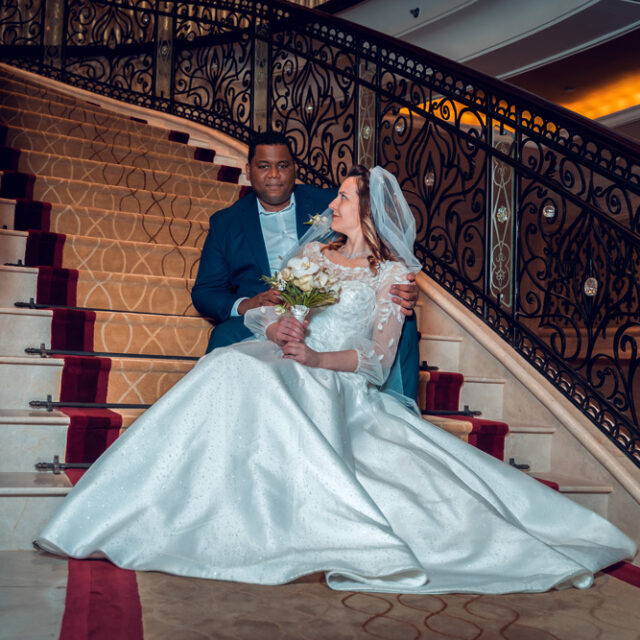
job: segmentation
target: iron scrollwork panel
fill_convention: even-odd
[[[637,311],[640,300],[640,247],[629,233],[568,198],[552,191],[535,179],[521,178],[519,293],[520,322],[537,336],[549,354],[569,366],[577,378],[565,390],[590,413],[597,414],[612,408],[630,425],[638,423],[640,385],[638,345],[640,330]],[[640,436],[619,423],[614,429],[620,433],[618,444],[640,457]]]
[[[237,42],[228,42],[215,45],[198,46],[180,41],[175,42],[174,89],[175,114],[218,128],[244,141],[248,138],[251,121],[252,55],[252,44],[249,36],[244,36]]]
[[[0,42],[5,46],[43,45],[44,40],[44,20],[46,0],[6,0],[0,4]]]
[[[147,1],[139,0],[130,2],[126,5],[117,5],[107,2],[88,2],[84,0],[70,0],[67,11],[66,52],[64,73],[73,84],[149,106],[153,95],[155,51],[153,44],[156,27],[157,14]]]
[[[521,133],[522,147],[526,151],[526,166],[549,181],[549,186],[559,191],[567,190],[585,204],[599,211],[635,233],[640,234],[640,162],[632,156],[626,157],[610,147],[606,139],[591,138],[577,127],[532,108],[524,108],[505,98],[496,98],[492,102],[492,114],[512,129]]]
[[[326,186],[340,183],[349,168],[354,163],[357,148],[355,124],[358,105],[356,97],[356,75],[359,61],[356,56],[295,29],[278,31],[271,49],[272,68],[271,87],[271,125],[274,130],[283,132],[290,138],[294,154],[298,160],[299,177],[304,181]]]
[[[433,112],[420,113],[394,98],[381,97],[380,102],[379,139],[379,163],[397,176],[416,218],[417,226],[416,256],[432,270],[436,263],[460,274],[466,282],[483,289],[485,250],[485,208],[487,204],[485,150],[475,143],[476,136],[461,137],[455,133],[455,126],[440,116],[452,114],[439,107]],[[406,81],[387,71],[382,74],[382,85],[387,94],[416,94],[415,88],[406,86]]]

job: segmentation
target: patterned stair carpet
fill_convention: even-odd
[[[189,146],[187,134],[160,129],[41,86],[31,76],[0,70],[0,197],[14,200],[12,229],[27,232],[25,265],[38,269],[35,303],[51,310],[51,348],[65,360],[58,399],[70,405],[61,409],[70,417],[66,451],[67,462],[93,462],[144,410],[189,371],[206,346],[211,325],[194,310],[189,296],[211,213],[241,197],[247,189],[238,185],[239,169],[215,164],[215,151]],[[627,584],[604,576],[590,592],[506,597],[417,597],[332,593],[317,576],[283,587],[258,587],[122,571],[103,561],[69,562],[69,580],[62,638],[215,638],[445,638],[497,637],[512,638],[596,637],[603,627],[620,629],[619,638],[631,637],[615,608],[629,597]],[[419,404],[430,421],[502,460],[507,424],[493,420],[451,415],[429,415],[429,411],[458,411],[463,376],[456,373],[422,371]],[[555,635],[554,624],[566,625],[568,620],[586,625],[591,635]],[[534,621],[534,614],[546,609],[550,617]],[[83,471],[67,471],[74,484]],[[595,612],[589,621],[581,614],[588,608]],[[71,406],[82,401],[89,407]]]

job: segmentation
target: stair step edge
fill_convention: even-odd
[[[84,167],[113,167],[125,170],[130,170],[139,174],[150,174],[156,176],[163,174],[176,178],[176,172],[172,171],[138,166],[131,164],[127,164],[126,161],[120,162],[116,161],[87,159],[88,158],[71,158],[73,160],[81,160]],[[20,149],[21,155],[36,154],[56,160],[69,158],[71,157],[67,155],[56,154],[36,149]],[[206,185],[237,184],[232,182],[225,182],[216,178],[200,176],[190,176],[190,182],[195,182]],[[225,165],[213,162],[206,168],[219,169]],[[40,173],[39,176],[46,177],[58,177],[57,174],[44,173]],[[187,162],[190,159],[184,158]]]
[[[36,316],[43,317],[52,317],[54,312],[50,309],[34,309],[14,307],[0,307],[0,315]]]
[[[0,425],[20,425],[39,426],[51,424],[60,425],[68,425],[70,421],[69,417],[61,411],[55,410],[50,412],[46,411],[23,410],[17,409],[13,410],[9,409],[0,409]]]
[[[422,340],[438,341],[449,342],[458,342],[460,343],[464,341],[464,338],[460,336],[448,336],[436,334],[427,334],[421,333],[420,338]]]
[[[533,471],[532,475],[537,478],[557,483],[562,493],[599,493],[604,494],[613,492],[613,487],[607,484],[597,483],[581,478],[577,478],[551,472],[537,472]]]
[[[545,425],[533,425],[526,423],[514,423],[508,420],[509,428],[510,433],[519,433],[542,434],[552,434],[556,432],[556,428],[551,426]]]
[[[11,229],[0,229],[0,235],[20,237],[28,237],[28,234],[29,235],[27,231],[23,231]]]
[[[0,355],[0,365],[33,365],[37,363],[40,366],[55,366],[60,367],[64,365],[64,359],[60,358],[40,358],[32,356],[4,356]]]
[[[62,182],[75,185],[77,184],[85,186],[83,188],[95,187],[128,194],[131,192],[131,188],[121,184],[111,184],[104,182],[94,182],[89,180],[65,178],[56,176],[48,176],[36,176],[36,178],[58,182]],[[222,201],[211,197],[188,195],[190,194],[182,194],[170,191],[164,191],[161,189],[145,189],[141,188],[136,190],[136,194],[159,194],[163,196],[174,196],[174,199],[188,200],[195,205],[207,206],[210,202],[217,205],[222,203]],[[220,185],[227,190],[232,190],[238,186],[237,184],[220,182]],[[3,168],[0,172],[0,177],[17,173]],[[75,203],[57,203],[73,205]]]
[[[71,483],[65,474],[60,474],[32,472],[0,472],[0,496],[6,497],[17,496],[55,496],[66,495],[70,491],[72,487]]]
[[[0,271],[37,274],[38,272],[38,268],[34,267],[14,266],[0,265]]]
[[[490,377],[476,376],[464,375],[464,383],[472,383],[493,384],[497,384],[502,385],[506,384],[507,380],[503,378],[494,378]]]

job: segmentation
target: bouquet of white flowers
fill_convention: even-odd
[[[338,301],[338,292],[334,287],[335,282],[326,271],[307,257],[299,258],[295,257],[290,259],[283,269],[272,276],[262,276],[263,280],[279,292],[286,305],[277,305],[276,311],[283,314],[287,309],[300,321],[304,320],[310,308],[330,305]]]

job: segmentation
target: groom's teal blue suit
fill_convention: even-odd
[[[271,272],[261,228],[256,195],[252,192],[230,207],[219,211],[210,217],[210,229],[202,251],[198,274],[192,292],[192,299],[195,307],[202,315],[212,319],[216,325],[211,336],[207,351],[242,340],[251,335],[244,325],[242,317],[231,317],[231,310],[236,300],[241,297],[252,297],[268,288],[260,277]],[[394,368],[391,372],[387,387],[415,399],[417,392],[418,364],[418,343],[415,316],[411,316],[405,323]],[[304,224],[312,215],[323,212],[335,197],[337,189],[323,189],[307,185],[296,185],[295,190],[297,229],[300,238],[308,228]]]

